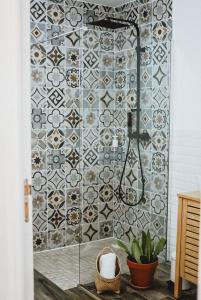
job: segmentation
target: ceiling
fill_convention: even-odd
[[[86,2],[90,3],[94,3],[95,4],[109,6],[116,7],[124,4],[130,2],[129,0],[87,0]]]

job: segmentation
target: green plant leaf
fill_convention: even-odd
[[[158,256],[163,250],[166,244],[166,240],[162,237],[156,245],[154,241],[154,238],[151,237],[150,231],[148,229],[147,233],[143,231],[140,239],[136,239],[135,235],[132,242],[131,240],[131,247],[130,245],[131,250],[129,250],[129,247],[123,242],[119,240],[117,242],[117,246],[127,253],[128,257],[133,257],[137,263],[150,263],[156,260]]]
[[[161,238],[157,244],[155,248],[154,255],[155,260],[158,256],[163,250],[166,244],[166,239],[162,238]]]
[[[132,254],[135,259],[137,263],[141,264],[142,263],[141,260],[142,250],[140,246],[139,241],[135,240],[134,240],[132,244]]]
[[[151,259],[151,236],[149,230],[148,231],[146,237],[146,251],[147,255],[146,255],[149,263]]]
[[[126,244],[119,240],[118,239],[117,244],[123,251],[124,251],[129,255],[127,256],[132,256],[132,255],[128,248]]]
[[[137,237],[133,238],[133,240],[131,244],[131,256],[134,257],[135,253],[134,255],[133,247],[133,243],[135,243],[137,241],[136,238]]]
[[[154,251],[155,247],[153,239],[152,238],[151,247],[151,258],[150,256],[151,263],[154,259]]]
[[[143,230],[142,232],[142,241],[141,246],[143,255],[142,253],[142,255],[145,256],[146,242],[146,234]]]

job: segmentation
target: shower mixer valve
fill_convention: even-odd
[[[133,113],[139,111],[140,113],[141,109],[132,109],[129,113],[128,111],[127,118],[128,135],[128,136],[131,140],[132,139],[149,140],[150,139],[150,135],[146,132],[140,133],[139,127],[139,123],[137,119],[137,123],[138,123],[136,127],[137,127],[136,131],[133,132]]]

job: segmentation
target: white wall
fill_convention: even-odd
[[[177,192],[189,191],[198,189],[198,175],[201,175],[201,20],[200,16],[201,8],[201,0],[173,0],[173,31],[172,54],[172,75],[171,84],[172,88],[170,117],[171,117],[170,161],[170,177],[169,200],[169,205],[168,246],[169,254],[175,249],[177,217]]]

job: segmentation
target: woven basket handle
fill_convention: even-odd
[[[99,255],[102,255],[110,253],[114,253],[114,251],[108,246],[104,247],[99,253]]]

